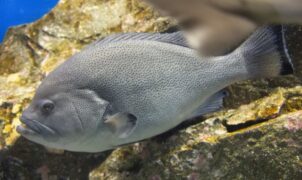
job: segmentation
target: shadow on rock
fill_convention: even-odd
[[[25,179],[82,179],[88,179],[90,173],[93,169],[97,167],[110,155],[111,151],[108,151],[100,153],[85,153],[65,152],[60,154],[56,154],[48,152],[45,148],[41,146],[31,142],[21,137],[16,142],[11,148],[0,151],[0,179],[12,180]]]

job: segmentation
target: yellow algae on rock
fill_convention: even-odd
[[[20,112],[20,111],[22,107],[22,105],[21,104],[17,104],[15,105],[14,105],[12,109],[12,113],[16,114],[16,113]]]
[[[10,74],[7,78],[7,82],[10,83],[16,83],[21,84],[22,79],[20,74],[18,73],[12,73],[14,74]]]
[[[19,136],[20,135],[16,132],[16,128],[20,123],[19,118],[23,109],[26,107],[34,93],[34,88],[32,87],[36,87],[36,84],[27,84],[24,86],[30,86],[28,87],[21,87],[16,83],[11,83],[13,82],[7,84],[7,87],[0,83],[0,87],[4,86],[3,87],[1,91],[0,89],[0,94],[5,96],[0,96],[0,121],[2,121],[2,124],[0,125],[0,129],[2,129],[0,132],[0,143],[3,147],[7,146],[11,146],[16,141]]]
[[[10,134],[5,140],[6,146],[12,146],[20,136],[14,129]]]
[[[12,146],[20,136],[16,131],[17,130],[13,130],[5,140],[6,147],[7,146]]]
[[[62,39],[59,40],[53,40],[51,46],[53,52],[49,53],[43,60],[40,65],[40,68],[42,72],[47,74],[57,67],[58,65],[62,63],[72,55],[80,51],[80,49],[84,46],[80,44],[73,41]]]
[[[19,115],[17,115],[17,116],[7,123],[5,124],[2,132],[3,132],[4,135],[5,133],[4,143],[5,141],[5,146],[10,146],[14,144],[14,143],[20,135],[16,132],[16,127],[21,124],[20,120],[19,119]]]
[[[11,132],[12,130],[12,125],[9,124],[5,126],[3,130],[3,133],[6,134]]]
[[[247,105],[243,105],[238,108],[234,114],[234,110],[229,111],[224,115],[228,117],[227,124],[230,125],[236,125],[244,123],[249,122],[268,119],[273,118],[279,115],[280,115],[282,108],[290,106],[290,104],[295,103],[296,105],[296,103],[292,101],[292,97],[290,98],[289,99],[290,94],[294,95],[295,93],[297,97],[302,97],[302,92],[301,87],[297,86],[299,87],[289,89],[279,88],[277,89],[268,96],[264,98],[258,100],[253,103]],[[237,113],[237,112],[241,112],[242,113]],[[302,106],[300,106],[301,110]]]

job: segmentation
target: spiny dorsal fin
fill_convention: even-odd
[[[151,41],[155,41],[173,44],[181,46],[188,47],[188,46],[184,37],[180,31],[176,32],[170,33],[137,33],[133,32],[127,33],[123,33],[111,35],[103,39],[97,41],[92,44],[91,46],[95,46],[104,45],[110,43],[126,41],[138,40]]]

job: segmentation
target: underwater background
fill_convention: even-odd
[[[302,55],[302,28],[298,26],[288,26],[286,32],[286,38],[289,48],[289,52],[294,61],[296,74],[290,76],[241,82],[228,87],[229,96],[225,100],[225,108],[221,111],[208,115],[193,122],[182,124],[177,128],[157,137],[114,150],[101,153],[78,153],[64,152],[60,150],[48,149],[24,139],[15,131],[15,127],[20,124],[19,118],[22,111],[29,103],[37,87],[43,78],[56,67],[91,42],[116,32],[158,32],[163,31],[176,24],[173,20],[159,15],[153,8],[138,0],[61,0],[46,16],[42,15],[47,12],[55,5],[56,1],[39,0],[35,1],[20,0],[13,4],[8,0],[1,0],[1,18],[1,32],[4,33],[9,26],[36,21],[32,23],[14,27],[8,30],[6,35],[0,46],[0,179],[133,179],[192,179],[302,179],[302,89],[301,85]],[[20,13],[21,5],[25,14]]]
[[[1,42],[3,38],[5,33],[10,26],[18,25],[31,22],[40,18],[46,13],[50,11],[56,4],[59,0],[0,0],[0,15],[1,19],[0,28],[0,42]]]

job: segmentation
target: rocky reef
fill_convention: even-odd
[[[229,95],[225,100],[225,108],[218,112],[182,124],[178,127],[166,133],[154,138],[106,152],[93,154],[83,153],[75,153],[50,150],[28,141],[17,134],[15,128],[19,123],[19,115],[30,101],[36,88],[44,77],[57,66],[86,45],[95,40],[117,32],[144,32],[163,31],[174,24],[172,20],[161,16],[145,3],[137,0],[61,0],[53,10],[36,22],[15,27],[9,29],[3,42],[0,46],[0,179],[155,179],[258,179],[302,179],[302,88],[301,84],[302,56],[302,27],[288,26],[286,32],[286,37],[295,68],[295,75],[275,78],[240,82],[228,88]]]

